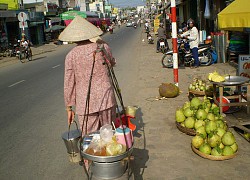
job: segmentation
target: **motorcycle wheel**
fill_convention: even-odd
[[[11,51],[7,49],[4,53],[5,57],[11,57]]]
[[[22,53],[20,53],[18,54],[18,58],[22,64],[23,63],[25,62],[25,61],[23,57],[22,58]]]
[[[32,53],[30,52],[28,52],[28,61],[32,61]]]
[[[167,51],[167,48],[166,50],[165,45],[164,47],[162,46],[161,48],[160,46],[160,50],[164,55]]]
[[[200,65],[204,66],[208,66],[212,64],[212,54],[208,51],[204,51],[206,52],[202,53],[202,57],[200,56],[199,55]]]
[[[162,58],[162,66],[165,68],[172,68],[173,66],[173,54],[164,54]]]

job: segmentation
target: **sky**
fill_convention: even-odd
[[[125,7],[131,6],[129,7],[134,7],[142,5],[143,5],[147,4],[145,2],[147,1],[143,0],[145,1],[141,0],[108,0],[110,4],[111,3],[114,4],[115,7],[122,7],[120,8]]]

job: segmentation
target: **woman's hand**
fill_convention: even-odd
[[[114,67],[116,64],[116,59],[114,58],[113,57],[110,63],[111,67]]]
[[[68,110],[67,113],[68,125],[70,125],[74,119],[75,115],[75,112],[72,110]]]

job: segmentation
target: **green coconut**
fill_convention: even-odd
[[[179,87],[178,87],[175,85],[171,83],[162,83],[159,87],[159,93],[161,97],[171,98],[175,97],[179,95]]]

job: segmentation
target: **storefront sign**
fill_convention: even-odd
[[[7,10],[8,8],[8,4],[0,3],[0,9],[3,10]]]
[[[242,76],[250,78],[250,55],[239,55],[238,70],[238,75],[241,76]]]
[[[16,12],[14,11],[0,11],[0,17],[16,17]]]
[[[52,15],[56,15],[58,11],[58,5],[53,3],[46,3],[45,6],[46,10],[45,14],[47,15],[45,16]]]
[[[47,12],[57,12],[57,8],[58,8],[57,4],[51,3],[47,3]]]
[[[154,33],[157,34],[157,30],[158,30],[160,24],[160,20],[159,19],[155,19],[154,22]]]

